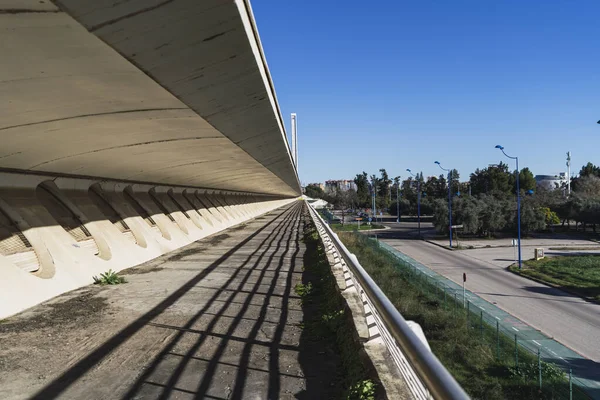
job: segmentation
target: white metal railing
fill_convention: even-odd
[[[412,393],[417,399],[469,399],[469,397],[436,357],[411,328],[398,311],[360,264],[356,256],[349,251],[328,225],[312,207],[307,204],[313,220],[326,249],[331,252],[336,262],[340,262],[346,276],[348,275],[365,304],[365,315],[372,316],[382,340]]]

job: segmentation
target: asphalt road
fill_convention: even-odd
[[[378,232],[378,237],[402,252],[457,283],[462,284],[462,273],[467,273],[467,288],[478,295],[572,349],[583,356],[600,363],[600,305],[588,302],[576,296],[513,274],[501,266],[469,255],[469,251],[450,251],[424,241],[411,239],[410,235],[415,233],[416,223],[403,223],[400,228],[395,224],[387,224],[394,228],[384,232]]]

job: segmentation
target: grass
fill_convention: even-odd
[[[93,276],[94,284],[103,285],[115,285],[125,283],[127,282],[126,279],[110,269],[106,272],[100,274],[100,277]]]
[[[434,353],[470,396],[475,399],[529,399],[568,398],[568,388],[565,395],[565,378],[561,371],[550,365],[543,368],[544,393],[540,393],[536,377],[530,374],[533,365],[537,366],[537,358],[517,346],[518,365],[515,361],[515,343],[509,336],[497,335],[495,323],[491,325],[480,319],[478,314],[467,314],[462,306],[450,300],[445,300],[444,292],[430,284],[422,274],[414,274],[411,269],[399,267],[399,260],[379,248],[363,236],[350,233],[342,233],[340,236],[350,251],[356,254],[362,265],[390,300],[407,320],[412,320],[420,324]],[[560,389],[563,394],[561,398],[555,391]]]
[[[519,271],[517,266],[511,266],[510,270],[524,276],[536,279],[548,284],[596,301],[600,301],[600,256],[596,255],[576,255],[572,256],[564,256],[550,257],[539,260],[528,260],[524,262],[523,269]]]
[[[343,225],[338,223],[335,223],[330,225],[333,230],[337,232],[358,231],[358,225],[353,223],[347,223]],[[361,223],[360,227],[360,231],[366,230],[379,229],[383,229],[384,227],[383,225],[375,224],[368,225],[365,223]]]
[[[306,246],[306,252],[304,257],[303,282],[296,285],[295,290],[296,294],[301,297],[304,315],[303,330],[303,336],[312,341],[320,341],[325,343],[329,353],[340,359],[338,365],[331,373],[331,380],[332,390],[336,394],[328,398],[334,398],[354,400],[370,400],[376,398],[377,386],[370,378],[370,373],[360,358],[361,346],[355,338],[355,329],[350,311],[340,293],[326,256],[324,249],[313,223],[307,220],[304,229],[303,241]]]
[[[600,247],[592,245],[588,246],[574,246],[554,247],[550,247],[547,249],[552,250],[562,251],[577,250],[600,250]]]

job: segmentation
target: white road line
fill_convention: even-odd
[[[535,340],[533,340],[531,341],[537,344],[537,345],[541,347],[541,344]]]
[[[512,329],[518,332],[519,330],[516,328],[515,327],[511,327]]]
[[[498,320],[500,320],[500,318],[496,316],[494,317]]]

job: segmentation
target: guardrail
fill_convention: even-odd
[[[344,264],[350,273],[354,284],[357,288],[359,293],[365,297],[384,342],[400,371],[405,378],[414,396],[420,399],[469,399],[469,397],[436,357],[425,345],[412,330],[402,316],[360,264],[355,255],[350,253],[338,237],[313,208],[307,203],[311,215],[325,246],[334,253],[334,258]]]

